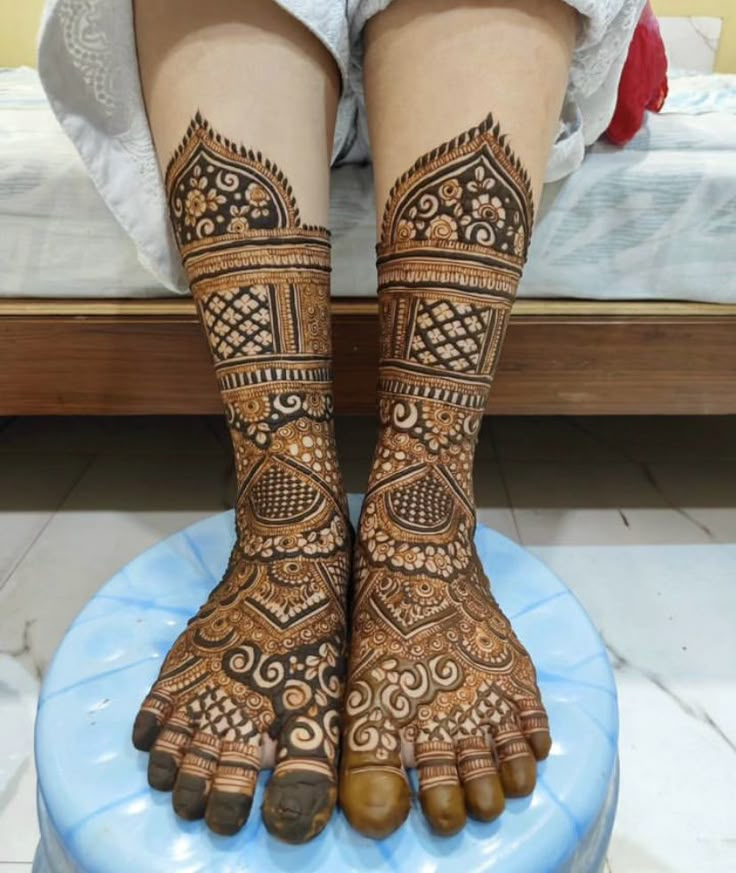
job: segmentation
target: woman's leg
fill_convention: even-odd
[[[273,3],[257,0],[135,0],[136,26],[142,80],[150,122],[165,177],[173,230],[211,348],[233,443],[238,483],[236,514],[237,539],[225,577],[174,645],[135,722],[134,744],[149,752],[149,781],[153,787],[173,791],[173,807],[183,818],[203,818],[218,833],[235,833],[248,817],[259,767],[275,765],[262,810],[267,827],[290,842],[303,842],[324,828],[335,802],[338,723],[344,668],[345,606],[351,536],[333,438],[329,309],[329,236],[327,232],[329,163],[339,82],[334,61],[315,37]]]
[[[489,821],[503,810],[505,796],[527,795],[534,786],[536,765],[549,751],[550,737],[532,663],[491,596],[474,547],[473,454],[509,312],[525,260],[534,211],[565,90],[576,25],[574,14],[559,0],[398,0],[368,23],[365,34],[365,82],[374,159],[379,226],[378,268],[381,329],[380,400],[381,431],[362,515],[355,558],[355,594],[339,802],[358,831],[379,837],[391,832],[409,813],[409,792],[402,764],[417,763],[423,811],[437,833],[454,834],[469,815]]]

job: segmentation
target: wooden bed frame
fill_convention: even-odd
[[[736,414],[736,305],[546,301],[519,301],[515,306],[488,411],[497,414]],[[73,300],[0,300],[0,414],[202,414],[222,411],[208,351],[191,299],[137,301]],[[336,299],[333,303],[336,404],[339,412],[360,414],[374,412],[377,356],[377,312],[375,300]]]
[[[736,305],[527,300],[516,303],[488,411],[499,414],[736,414]],[[130,300],[44,299],[0,299],[0,414],[193,414],[222,411],[206,346],[191,299]],[[374,411],[377,352],[377,313],[375,299],[335,299],[334,328],[336,399],[339,412],[370,413]],[[656,14],[679,17],[708,16],[723,20],[715,64],[716,72],[736,72],[736,2],[732,0],[653,0]],[[0,0],[0,19],[9,25],[0,30],[0,54],[4,64],[34,63],[35,35],[43,0]]]

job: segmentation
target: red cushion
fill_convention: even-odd
[[[617,104],[612,120],[606,132],[608,139],[615,144],[624,145],[635,135],[642,125],[645,111],[660,111],[668,92],[667,71],[667,58],[658,23],[648,1],[633,36],[619,85]]]

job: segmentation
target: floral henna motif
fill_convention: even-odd
[[[487,821],[501,813],[505,796],[528,793],[534,784],[534,758],[544,758],[549,748],[548,726],[531,661],[493,597],[472,542],[476,524],[472,483],[474,450],[508,316],[526,256],[533,219],[531,191],[525,171],[491,119],[419,160],[393,187],[384,215],[378,256],[381,350],[379,407],[381,431],[361,517],[354,562],[355,591],[340,791],[341,804],[354,825],[368,835],[384,836],[400,824],[410,808],[401,751],[411,747],[419,772],[420,798],[429,822],[439,833],[455,833],[469,813]]]
[[[166,174],[173,228],[211,349],[233,443],[238,486],[236,510],[237,540],[224,578],[175,643],[135,722],[134,741],[138,748],[151,749],[148,778],[154,787],[174,790],[174,809],[188,819],[205,816],[210,827],[221,833],[235,833],[248,816],[257,775],[272,740],[276,746],[274,774],[267,789],[263,815],[269,830],[287,841],[300,842],[318,833],[328,821],[336,798],[336,765],[345,659],[346,585],[350,570],[351,534],[336,458],[332,416],[329,303],[330,243],[326,230],[302,225],[288,182],[271,162],[220,137],[197,115]]]

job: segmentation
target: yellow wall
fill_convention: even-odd
[[[696,16],[722,18],[721,34],[718,49],[715,60],[715,71],[725,73],[736,73],[736,0],[652,0],[652,6],[657,16],[684,17]]]
[[[0,0],[0,66],[36,65],[36,36],[44,0]]]
[[[36,65],[35,56],[36,33],[44,0],[0,0],[0,66]],[[736,0],[653,0],[653,7],[658,15],[676,17],[694,15],[719,17],[723,19],[723,28],[716,61],[716,70],[722,72],[736,72]]]

